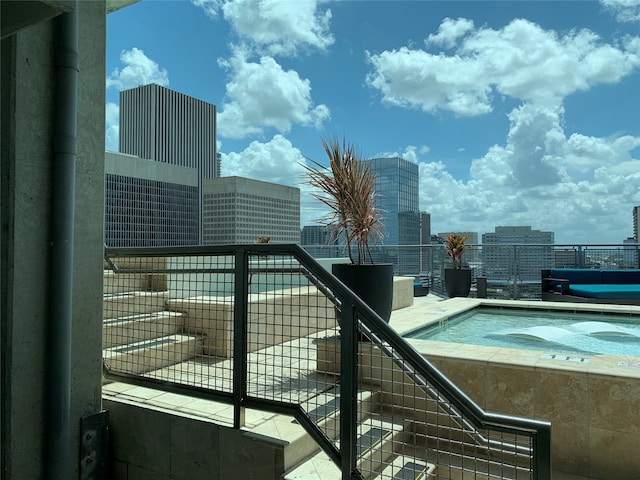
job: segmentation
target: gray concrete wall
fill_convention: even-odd
[[[53,95],[54,89],[53,29],[55,20],[39,22],[2,41],[2,161],[0,169],[2,180],[2,233],[0,246],[2,277],[2,337],[0,346],[2,358],[2,475],[9,479],[35,479],[44,477],[46,426],[45,422],[47,350],[46,343],[49,314],[49,252],[51,187],[54,180],[52,170]],[[79,2],[80,30],[78,140],[76,191],[72,348],[70,478],[79,477],[80,417],[100,411],[103,222],[105,69],[106,16],[104,1]]]
[[[225,480],[232,479],[255,480],[279,480],[284,472],[284,443],[252,433],[185,416],[174,415],[166,411],[150,409],[134,403],[106,400],[104,405],[110,412],[110,435],[112,440],[113,480]]]

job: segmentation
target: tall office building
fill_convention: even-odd
[[[309,254],[316,258],[338,257],[342,251],[343,253],[343,248],[338,245],[338,242],[333,239],[331,233],[331,227],[324,225],[305,225],[301,232],[301,244]]]
[[[640,243],[639,238],[640,240],[640,206],[634,206],[633,209],[633,230],[634,238],[637,240],[635,241]]]
[[[204,244],[209,245],[252,243],[260,236],[270,236],[272,243],[300,243],[300,189],[257,180],[233,176],[210,179],[204,181]]]
[[[202,189],[204,179],[211,178],[219,176],[219,157],[216,151],[216,106],[173,90],[154,84],[149,84],[120,92],[120,121],[119,148],[120,152],[159,162],[197,169],[198,175],[198,187],[200,194],[200,219],[202,214]],[[202,226],[199,225],[199,239],[202,240]]]
[[[111,247],[141,247],[195,245],[199,243],[198,232],[199,216],[198,174],[197,169],[157,162],[130,155],[113,152],[105,152],[105,244]]]
[[[432,262],[433,254],[431,247],[431,222],[430,213],[426,212],[420,212],[420,264],[420,272],[428,272],[432,270]],[[422,247],[427,244],[430,247]]]
[[[554,268],[554,232],[534,230],[529,226],[498,226],[493,233],[486,233],[482,235],[483,257],[487,276],[496,279],[527,281],[539,281],[541,268]]]
[[[331,231],[330,227],[323,225],[307,225],[303,227],[301,234],[301,245],[328,245],[331,240]]]
[[[404,274],[416,274],[421,270],[418,248],[420,241],[419,185],[418,165],[399,157],[377,158],[363,161],[369,165],[371,173],[375,176],[376,205],[382,215],[385,235],[381,242],[381,245],[398,246],[396,261],[397,273]]]

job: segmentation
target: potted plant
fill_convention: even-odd
[[[450,298],[455,297],[468,297],[471,285],[471,270],[468,268],[462,268],[462,255],[469,248],[465,244],[467,238],[465,235],[451,234],[446,237],[444,244],[447,254],[452,259],[453,267],[445,269],[445,287],[447,294]]]
[[[330,228],[331,241],[344,241],[350,262],[332,265],[332,273],[336,276],[387,322],[390,318],[393,295],[393,264],[374,264],[369,244],[375,244],[383,235],[381,213],[376,209],[375,178],[370,172],[369,164],[363,162],[354,145],[333,137],[321,140],[329,161],[328,167],[310,159],[310,164],[303,164],[307,184],[318,191],[311,194],[330,209],[322,223]]]

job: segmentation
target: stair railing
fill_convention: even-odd
[[[203,339],[210,342],[209,353],[202,355],[197,365],[220,370],[205,382],[188,379],[171,367],[139,374],[113,368],[105,359],[105,378],[232,404],[234,408],[234,428],[243,426],[245,408],[253,408],[292,415],[341,469],[343,479],[372,478],[401,456],[437,463],[440,468],[481,473],[492,479],[493,471],[512,472],[515,478],[524,470],[532,480],[550,478],[550,425],[545,422],[487,413],[479,407],[347,288],[298,245],[258,244],[217,247],[191,247],[128,249],[105,249],[106,264],[118,275],[162,274],[177,278],[184,298],[168,299],[167,306],[197,318],[208,307],[215,315],[205,318]],[[402,424],[393,440],[388,441],[386,457],[366,461],[358,437],[361,424],[364,392],[377,386],[380,390],[377,418],[383,432],[388,424]],[[339,426],[312,416],[330,394],[339,397]],[[200,289],[210,286],[209,277],[224,285],[224,294],[205,296]],[[167,258],[167,265],[158,268],[130,260],[151,257]],[[214,334],[229,335],[232,331],[232,347],[216,349]],[[221,326],[214,333],[208,325],[221,322],[228,306],[231,310],[230,331]],[[330,344],[333,338],[333,360],[320,359],[320,343]],[[214,299],[215,308],[202,306],[203,298]],[[271,334],[269,320],[283,332]],[[130,258],[126,268],[118,265],[123,258]],[[215,381],[231,377],[231,381],[218,385]],[[359,341],[364,334],[370,341]]]

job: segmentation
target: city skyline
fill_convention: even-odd
[[[218,106],[218,149],[222,154],[222,173],[301,187],[301,226],[312,224],[323,215],[302,184],[300,162],[308,157],[325,163],[320,137],[336,134],[356,143],[366,158],[400,156],[420,166],[420,210],[431,213],[432,231],[489,231],[498,225],[530,225],[535,229],[555,232],[557,243],[619,243],[633,234],[632,208],[640,203],[640,98],[640,2],[605,1],[595,2],[342,2],[300,1],[197,0],[168,2],[144,1],[108,16],[107,75],[107,149],[117,149],[118,91],[147,83],[157,83]]]

